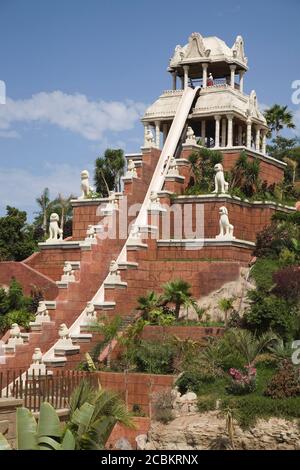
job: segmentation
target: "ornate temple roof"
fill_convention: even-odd
[[[203,62],[211,63],[212,62],[224,62],[234,64],[247,71],[247,65],[248,61],[244,51],[244,41],[242,36],[238,35],[232,47],[227,46],[226,42],[215,36],[204,37],[199,33],[192,33],[189,38],[189,42],[185,46],[177,45],[169,64],[171,69],[174,69],[182,65]]]

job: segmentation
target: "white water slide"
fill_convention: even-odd
[[[143,227],[147,225],[148,221],[148,209],[150,201],[151,192],[158,192],[162,190],[166,174],[170,163],[170,159],[174,156],[185,126],[187,119],[196,96],[200,87],[193,89],[189,87],[184,91],[169,132],[156,167],[139,213],[134,223],[134,227]],[[81,325],[85,316],[84,310],[69,329],[70,335],[79,333]],[[119,263],[127,261],[127,245],[133,234],[132,229],[116,261]],[[107,279],[107,277],[91,301],[95,303],[104,302],[104,285]],[[50,348],[43,357],[43,360],[48,360],[54,356],[54,350],[56,345]]]

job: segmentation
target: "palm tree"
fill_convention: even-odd
[[[276,138],[278,136],[280,131],[284,128],[295,129],[295,125],[293,121],[293,116],[292,112],[288,110],[288,106],[282,106],[275,104],[264,112],[264,115],[267,121],[267,123],[271,132],[275,131]]]
[[[190,291],[190,285],[188,282],[179,279],[179,280],[170,281],[163,286],[164,291],[162,296],[162,300],[165,304],[170,303],[175,304],[175,314],[178,319],[181,306],[187,303],[188,299],[190,299],[192,295]]]
[[[107,367],[110,368],[111,364],[112,344],[112,340],[116,337],[122,323],[122,318],[118,315],[109,320],[106,318],[100,320],[100,321],[96,322],[91,325],[91,330],[96,332],[103,336],[103,341],[98,345],[102,347],[103,343],[108,346],[107,361]],[[95,349],[98,352],[99,349],[97,345]],[[94,356],[96,355],[94,352]]]
[[[232,311],[234,298],[221,298],[218,303],[218,305],[220,309],[224,314],[225,320],[225,328],[229,327],[228,326],[228,316],[230,311]]]
[[[146,296],[140,296],[138,299],[138,305],[137,310],[141,310],[143,313],[143,318],[148,321],[150,313],[159,306],[159,298],[157,294],[153,291],[146,293]]]
[[[258,355],[278,341],[277,335],[270,331],[265,333],[260,336],[254,334],[247,330],[233,329],[228,332],[226,336],[228,343],[232,350],[237,352],[245,360],[248,367],[252,367]]]
[[[63,231],[64,231],[64,227],[66,219],[71,214],[72,210],[72,208],[70,202],[74,197],[75,196],[71,195],[68,197],[64,197],[60,192],[57,197],[53,202],[52,204],[53,208],[53,210],[57,210],[60,214],[60,226]]]
[[[127,427],[134,428],[131,414],[127,411],[126,406],[117,393],[111,391],[93,387],[88,381],[82,381],[79,386],[75,389],[70,399],[70,411],[69,420],[65,428],[70,431],[75,438],[76,450],[98,450],[103,449],[108,438],[114,426],[118,422]]]
[[[48,188],[45,188],[42,193],[37,199],[36,197],[36,201],[39,206],[41,210],[42,220],[42,227],[45,233],[47,230],[47,220],[49,208],[51,204],[49,190]]]

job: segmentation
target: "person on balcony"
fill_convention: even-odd
[[[208,88],[209,86],[213,86],[214,85],[214,81],[212,73],[210,73],[207,80],[207,84]]]

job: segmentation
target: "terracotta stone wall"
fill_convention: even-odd
[[[125,438],[130,444],[133,450],[137,449],[136,448],[136,443],[135,438],[140,435],[144,434],[148,434],[150,428],[151,422],[148,417],[134,417],[133,420],[136,429],[129,429],[118,423],[115,426],[106,444],[106,450],[112,449],[116,449],[116,445],[121,438]]]
[[[262,181],[267,181],[268,185],[282,181],[284,174],[284,168],[276,165],[271,161],[260,160],[260,177]],[[239,157],[240,153],[240,149],[239,151],[222,151],[223,157],[223,166],[225,171],[231,170],[234,166],[236,161]],[[188,148],[183,150],[181,154],[181,158],[186,158],[187,160],[189,156],[193,150]],[[246,150],[249,160],[253,160],[255,157],[250,153]]]
[[[118,392],[126,402],[130,411],[134,405],[139,405],[140,408],[148,417],[151,410],[149,405],[151,401],[151,396],[156,393],[166,390],[171,389],[176,380],[176,376],[166,375],[160,375],[136,373],[130,373],[126,374],[122,373],[98,372],[99,379],[102,387],[111,390]]]
[[[138,173],[141,176],[140,179],[134,179],[133,183],[125,183],[125,194],[127,197],[128,207],[132,204],[142,203],[152,177],[155,168],[161,152],[160,150],[153,148],[143,153],[142,159],[143,164]],[[77,202],[73,203],[73,240],[81,240],[85,238],[88,225],[96,225],[101,223],[103,216],[96,214],[99,207],[99,202],[95,201],[91,201],[89,204]]]
[[[223,200],[219,198],[218,200],[201,202],[200,198],[197,202],[189,202],[188,199],[184,201],[176,200],[174,202],[181,210],[182,227],[184,227],[184,212],[191,210],[192,204],[192,230],[196,231],[196,206],[200,204],[204,206],[204,217],[202,223],[200,219],[200,227],[203,227],[204,238],[215,238],[220,231],[219,224],[219,211],[220,207],[224,206],[228,209],[230,223],[234,226],[234,235],[237,239],[255,242],[258,233],[260,232],[271,223],[271,219],[274,213],[281,208],[275,209],[275,206],[261,205],[245,203],[228,199]],[[174,218],[171,205],[171,215],[163,214],[160,218],[160,238],[179,238],[173,226],[179,222]],[[168,220],[171,219],[170,230],[170,234],[165,237],[163,227],[169,227]]]
[[[79,248],[69,249],[67,250],[59,248],[54,249],[44,249],[39,252],[35,253],[29,258],[22,263],[32,268],[55,281],[60,280],[61,276],[63,272],[64,261],[81,261],[81,252]]]
[[[170,337],[175,336],[183,340],[187,339],[191,339],[195,341],[198,341],[209,336],[218,337],[222,336],[224,333],[224,328],[220,327],[211,327],[189,326],[172,326],[168,327],[154,326],[146,326],[143,331],[141,336],[145,340],[157,341],[161,341],[165,337]]]
[[[26,295],[30,295],[31,291],[35,287],[43,292],[44,296],[48,300],[54,300],[58,293],[58,289],[54,281],[48,277],[42,274],[24,263],[20,262],[0,262],[0,284],[7,286],[10,284],[12,278],[15,278],[22,285],[24,294]]]

